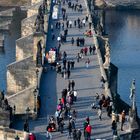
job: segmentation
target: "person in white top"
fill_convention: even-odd
[[[71,29],[72,27],[72,21],[70,19],[69,23]]]
[[[58,43],[59,42],[60,44],[61,39],[59,35],[57,38]]]
[[[85,26],[86,20],[84,18],[82,21],[84,28]]]
[[[74,96],[74,100],[76,103],[77,99],[77,91],[75,90],[73,92]]]

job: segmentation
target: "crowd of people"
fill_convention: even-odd
[[[73,106],[77,100],[77,92],[75,87],[76,84],[74,80],[70,80],[71,75],[71,71],[75,68],[75,63],[74,59],[68,59],[68,55],[66,51],[65,50],[62,54],[61,50],[61,46],[67,42],[69,34],[69,30],[71,30],[71,28],[78,28],[79,30],[84,27],[88,24],[89,29],[82,34],[88,36],[86,37],[91,37],[93,34],[91,30],[91,22],[88,21],[88,16],[84,16],[86,17],[81,19],[78,16],[77,19],[72,21],[68,16],[67,11],[65,7],[67,5],[69,9],[76,10],[74,11],[82,12],[83,8],[82,4],[78,4],[78,0],[72,3],[70,0],[62,0],[62,5],[61,9],[62,17],[62,21],[52,22],[51,25],[51,29],[52,41],[57,40],[57,44],[58,44],[55,48],[57,51],[57,57],[56,72],[62,76],[63,78],[68,80],[67,88],[62,89],[58,102],[54,116],[50,116],[47,128],[46,127],[47,134],[47,138],[48,136],[51,140],[53,137],[51,132],[58,131],[63,134],[66,129],[68,133],[68,138],[73,138],[73,140],[80,140],[82,135],[84,136],[85,140],[90,140],[91,136],[92,126],[91,128],[90,117],[89,119],[88,115],[83,124],[83,132],[78,128],[76,126],[76,121],[78,113],[78,112]],[[78,37],[76,38],[72,36],[70,40],[71,45],[74,46],[81,47],[81,48],[76,57],[78,64],[85,56],[85,62],[86,68],[88,68],[91,60],[86,56],[90,55],[94,55],[96,50],[95,46],[93,45],[85,46],[86,42],[85,37]],[[112,100],[111,102],[109,95],[107,98],[103,93],[100,97],[98,93],[96,95],[96,101],[92,106],[93,109],[97,109],[97,114],[99,118],[99,120],[102,120],[102,111],[104,107],[107,111],[108,118],[109,117],[111,117],[112,109]],[[116,134],[115,129],[116,129],[115,122],[113,120],[112,125],[113,134]],[[56,37],[55,33],[53,32],[56,30],[61,30],[60,34]],[[101,77],[102,87],[103,88],[106,81],[105,81],[103,77]],[[123,125],[124,123],[122,121],[122,131],[123,129]]]

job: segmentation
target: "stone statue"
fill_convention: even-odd
[[[129,113],[129,128],[130,130],[137,129],[138,128],[137,117],[136,103],[135,98],[135,89],[136,91],[135,82],[135,78],[132,82],[130,90],[130,96],[129,97],[131,101],[131,105],[132,103]]]
[[[4,110],[8,110],[8,105],[9,107],[8,101],[9,100],[5,99],[3,100],[2,101],[2,109]]]
[[[103,65],[105,69],[108,69],[110,65],[110,49],[108,40],[106,40],[105,43],[105,61]]]
[[[135,78],[132,82],[130,90],[130,96],[129,97],[131,101],[132,105],[132,109],[135,109],[135,88],[136,90],[135,85]]]
[[[4,100],[4,90],[0,92],[0,108],[2,105],[2,100]]]

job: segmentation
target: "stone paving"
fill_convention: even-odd
[[[75,68],[71,72],[70,80],[74,80],[76,84],[75,88],[78,93],[78,98],[76,103],[71,107],[78,112],[76,122],[76,128],[83,130],[83,123],[86,117],[89,116],[92,127],[92,134],[91,139],[105,139],[107,140],[112,139],[111,120],[107,117],[105,109],[103,109],[102,121],[100,121],[97,114],[97,110],[92,110],[91,105],[95,100],[95,95],[97,91],[100,94],[104,93],[104,91],[101,87],[100,78],[101,76],[97,56],[96,54],[92,55],[89,54],[82,59],[79,63],[76,60],[76,56],[82,47],[76,47],[76,43],[72,46],[70,41],[73,36],[76,41],[76,37],[84,37],[83,34],[88,28],[88,23],[86,23],[86,27],[84,27],[80,30],[76,27],[69,28],[68,35],[66,43],[62,44],[61,48],[61,52],[66,51],[68,55],[68,59],[75,59]],[[48,71],[42,75],[40,86],[40,92],[42,104],[41,105],[41,113],[39,117],[36,121],[29,121],[30,131],[36,134],[38,140],[46,140],[46,133],[47,119],[49,115],[54,115],[58,99],[61,97],[61,93],[62,89],[67,88],[68,84],[68,79],[61,78],[61,75],[57,74],[55,70],[48,69]],[[76,11],[72,11],[72,9],[67,7],[67,3],[64,7],[60,5],[59,10],[59,21],[62,21],[62,17],[61,8],[65,7],[68,15],[68,19],[74,21],[79,17],[80,19],[84,18],[87,14],[86,4],[84,0],[79,0],[83,7],[83,13]],[[62,29],[55,29],[54,32],[56,37],[53,42],[50,29],[50,24],[55,24],[58,20],[50,20],[49,27],[48,35],[46,46],[46,50],[47,50],[58,45],[56,40],[58,35],[63,32]],[[67,121],[65,121],[65,129],[63,135],[59,132],[55,132],[52,134],[54,140],[67,140],[68,133],[66,127],[67,129]],[[92,38],[85,37],[85,46],[89,47],[91,45],[92,47],[94,43]],[[89,57],[90,61],[89,68],[86,68],[85,62]],[[18,124],[18,126],[21,130],[23,128],[23,124]],[[84,139],[83,134],[81,139]],[[75,3],[74,0],[71,1]],[[121,128],[118,126],[119,130]]]
[[[76,85],[76,89],[78,93],[78,98],[77,102],[73,105],[73,109],[75,109],[78,111],[76,124],[76,128],[78,128],[82,129],[83,127],[83,121],[85,120],[86,116],[90,116],[91,124],[93,129],[92,134],[92,139],[97,138],[103,138],[108,139],[112,138],[111,124],[111,120],[107,117],[105,110],[103,112],[103,119],[101,122],[98,118],[97,111],[95,110],[91,110],[91,109],[90,105],[93,103],[95,94],[96,92],[100,93],[100,94],[104,92],[101,87],[100,80],[101,75],[99,66],[97,56],[96,54],[92,55],[89,55],[85,57],[78,63],[77,64],[76,57],[77,53],[79,52],[82,47],[78,47],[77,48],[76,43],[72,46],[70,41],[73,36],[76,41],[77,36],[78,37],[84,37],[83,34],[88,28],[88,23],[86,23],[86,26],[79,30],[78,28],[73,27],[68,29],[68,33],[67,42],[61,45],[61,52],[66,51],[68,55],[68,59],[74,59],[75,61],[75,69],[71,71],[71,75],[70,80],[75,80]],[[62,78],[58,73],[56,76],[56,72],[51,70],[48,70],[48,72],[43,74],[43,78],[41,86],[41,95],[44,103],[46,102],[46,104],[44,104],[41,112],[46,115],[50,115],[55,113],[56,105],[56,100],[61,96],[61,92],[63,88],[67,88],[68,83],[68,79],[66,79]],[[77,19],[79,17],[80,19],[84,18],[87,14],[86,8],[85,1],[81,0],[78,2],[81,3],[83,7],[83,11],[82,13],[77,11],[72,11],[72,9],[67,7],[67,3],[65,6],[59,6],[62,7],[66,8],[66,10],[68,15],[68,19],[73,21]],[[58,132],[53,133],[53,139],[61,140],[63,139],[67,139],[67,135],[68,135],[67,129],[63,132],[65,133],[61,134]],[[52,41],[51,36],[48,37],[47,45],[48,49],[57,45],[57,41]],[[92,38],[85,37],[85,46],[93,46],[94,43]],[[55,29],[55,33],[56,37],[61,33],[63,33],[62,28],[60,31],[59,29]],[[88,70],[85,65],[85,61],[87,60],[88,57],[90,60],[90,64]],[[62,21],[62,17],[61,10],[60,9],[60,11],[59,16],[59,20]],[[51,21],[51,23],[55,25],[56,21]],[[65,129],[68,126],[66,125],[65,125]],[[82,138],[83,140],[83,136],[82,134]]]
[[[97,111],[95,110],[91,110],[91,109],[90,105],[93,103],[95,94],[96,92],[100,93],[100,94],[104,92],[101,87],[100,80],[101,75],[97,57],[96,55],[89,55],[85,57],[78,63],[77,64],[76,57],[77,53],[79,52],[82,47],[77,47],[76,44],[72,46],[70,41],[72,36],[76,40],[77,37],[84,37],[83,34],[88,28],[88,23],[86,23],[86,26],[79,30],[79,29],[74,27],[70,28],[69,29],[68,34],[67,43],[62,44],[61,51],[66,51],[68,55],[68,59],[74,59],[75,61],[75,68],[76,69],[72,70],[70,80],[75,80],[76,85],[76,89],[78,93],[78,98],[77,102],[73,105],[73,109],[77,109],[75,110],[78,111],[78,117],[76,121],[76,128],[80,128],[81,130],[83,127],[83,123],[87,115],[88,116],[90,117],[91,123],[93,129],[92,134],[92,139],[99,138],[111,139],[112,137],[111,124],[111,120],[109,120],[104,110],[103,119],[101,122],[98,118]],[[78,17],[81,19],[85,18],[87,14],[85,2],[84,0],[79,0],[79,3],[81,3],[83,7],[83,11],[82,13],[77,11],[76,12],[71,9],[67,8],[67,5],[62,7],[65,7],[68,14],[68,19],[73,21],[77,19]],[[57,93],[58,98],[61,97],[61,93],[62,89],[67,87],[68,83],[68,80],[61,77],[61,75],[57,75],[56,85]],[[53,139],[61,140],[63,139],[67,139],[68,132],[67,132],[66,128],[63,134],[63,135],[58,132],[59,133],[53,133]],[[94,43],[92,38],[85,37],[85,46],[93,46]],[[85,61],[87,60],[88,57],[90,60],[90,64],[88,70],[85,65]],[[61,21],[62,17],[61,16],[61,11],[60,14],[59,20]],[[82,134],[82,139],[84,138]]]

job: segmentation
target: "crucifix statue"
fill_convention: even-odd
[[[135,89],[136,91],[135,82],[135,78],[132,82],[130,90],[130,99],[132,104],[132,108],[134,111],[136,106],[135,105]]]
[[[135,79],[133,79],[130,90],[130,96],[129,97],[131,101],[131,109],[129,111],[129,130],[133,131],[134,129],[138,129],[137,116],[136,102],[136,98],[135,91],[136,90],[135,83]]]

